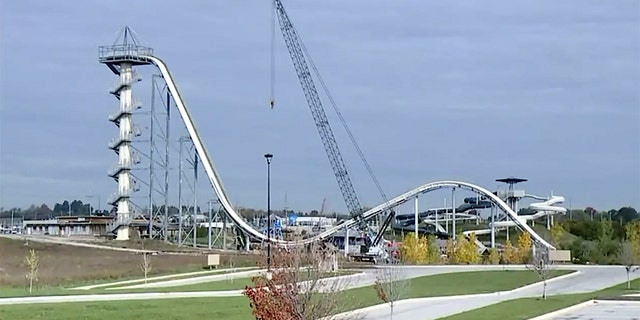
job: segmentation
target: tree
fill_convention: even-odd
[[[34,282],[37,282],[38,278],[37,278],[40,265],[39,256],[36,250],[30,249],[25,259],[25,263],[28,269],[26,277],[28,281],[29,290],[29,294],[31,294],[33,289]]]
[[[402,277],[401,269],[396,266],[388,265],[377,270],[376,275],[376,279],[374,287],[378,298],[385,303],[389,304],[390,310],[390,320],[393,320],[393,315],[395,302],[405,298],[408,292],[410,285],[410,283],[408,279]]]
[[[450,264],[454,264],[458,263],[456,253],[456,248],[451,237],[446,240],[446,242],[445,249],[447,258],[447,262]]]
[[[640,269],[640,221],[628,222],[625,228],[625,235],[626,241],[622,243],[622,246],[620,252],[620,259],[626,270],[627,274],[627,286],[630,290],[630,273]]]
[[[634,252],[633,245],[628,241],[621,244],[621,248],[619,258],[620,262],[625,268],[627,276],[627,289],[631,289],[630,278],[630,273],[634,272],[640,269],[640,256]]]
[[[640,221],[632,221],[634,222],[627,223],[625,227],[625,236],[626,240],[630,243],[632,251],[636,256],[640,256]]]
[[[144,240],[140,239],[141,252],[142,256],[142,261],[140,267],[144,274],[144,283],[146,284],[147,282],[148,274],[151,270],[152,266],[151,265],[151,252],[147,251],[145,245]]]
[[[557,224],[552,225],[550,231],[553,243],[554,243],[557,249],[561,249],[561,241],[562,237],[564,234],[564,229],[561,224],[555,223]]]
[[[616,220],[619,220],[625,223],[632,221],[632,220],[640,218],[640,216],[636,210],[634,208],[630,207],[624,207],[622,208],[621,208],[617,211]]]
[[[427,254],[427,263],[434,264],[438,263],[440,260],[440,250],[437,245],[437,241],[435,235],[429,235],[427,238],[427,247],[428,245]]]
[[[402,245],[400,251],[401,260],[406,263],[417,264],[422,264],[428,262],[428,252],[429,248],[427,239],[423,237],[416,238],[414,233],[408,233],[403,236]]]
[[[499,264],[500,260],[500,253],[495,248],[491,248],[488,250],[489,254],[487,258],[487,259],[490,264],[495,265]]]
[[[613,232],[612,225],[611,221],[607,220],[600,221],[599,227],[598,238],[594,250],[592,250],[591,258],[593,262],[600,264],[608,264],[615,263],[616,257],[620,249],[620,242],[613,238]]]
[[[475,233],[471,233],[468,238],[462,234],[459,234],[456,240],[456,247],[455,251],[456,259],[458,263],[467,264],[474,264],[478,263],[480,259],[480,255],[477,247],[475,242],[476,238]]]
[[[526,267],[534,271],[543,283],[542,299],[546,301],[547,280],[550,278],[552,269],[552,262],[549,258],[549,253],[547,248],[537,247],[534,252],[531,256],[530,262]]]
[[[510,240],[507,240],[504,245],[503,254],[502,259],[503,257],[503,263],[505,264],[509,264],[513,263],[517,261],[517,252],[515,248],[513,246]]]
[[[530,261],[532,242],[529,232],[523,232],[518,236],[517,243],[517,254],[516,254],[518,262],[526,264]]]
[[[349,297],[347,293],[342,292],[348,285],[348,281],[335,279],[323,279],[327,274],[327,261],[336,256],[336,250],[331,245],[312,244],[304,248],[278,248],[272,249],[271,264],[271,271],[252,278],[253,285],[245,287],[243,294],[248,297],[254,318],[258,320],[294,320],[335,319],[336,312],[347,307],[356,297]],[[353,312],[346,316],[342,315],[340,319],[355,319],[358,315]]]

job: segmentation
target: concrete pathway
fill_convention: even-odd
[[[139,299],[142,300],[148,299],[169,298],[192,297],[193,292],[173,292],[169,293],[143,293],[109,294],[70,295],[60,296],[5,298],[0,299],[0,305],[19,303],[50,303],[80,301],[97,301]],[[409,278],[446,273],[466,271],[499,270],[524,270],[524,266],[513,265],[515,266],[417,266],[419,267],[406,266],[398,267],[400,277]],[[361,273],[345,276],[323,279],[321,287],[334,289],[339,288],[342,290],[372,285],[376,279],[377,269],[364,269]],[[152,287],[169,286],[179,286],[204,282],[209,281],[214,277],[225,276],[230,276],[230,274],[225,275],[216,275],[201,277],[163,281],[161,286],[154,283],[147,284],[146,288]],[[242,294],[240,290],[224,291],[198,292],[203,296],[238,296]],[[235,273],[236,277],[258,272],[266,270],[252,270],[241,273]],[[127,289],[140,288],[142,286],[128,286]]]
[[[640,318],[640,301],[599,300],[591,300],[584,303],[544,315],[529,320],[636,320]]]
[[[508,292],[460,296],[413,299],[400,301],[394,305],[394,317],[405,320],[425,320],[436,319],[494,304],[502,301],[526,297],[537,297],[542,295],[542,282],[519,289]],[[592,266],[565,265],[553,267],[557,269],[579,270],[578,275],[562,278],[548,282],[547,293],[551,295],[562,294],[583,293],[597,291],[626,281],[626,273],[623,266]],[[363,315],[365,320],[389,320],[389,307],[385,304],[357,310],[356,313]],[[640,278],[640,274],[634,274],[631,279]],[[415,268],[432,268],[428,267],[413,267]]]
[[[160,276],[148,277],[146,281],[152,281],[168,279],[180,277],[185,277],[196,276],[206,274],[210,274],[231,273],[241,271],[256,269],[258,269],[254,267],[245,267],[241,268],[232,268],[200,271],[184,273],[180,273]],[[113,282],[104,283],[71,288],[68,290],[89,290],[99,288],[108,287],[112,287],[131,284],[144,282],[145,279],[131,279],[133,280],[128,280]]]
[[[114,288],[108,288],[105,290],[121,290],[134,289],[157,288],[183,286],[224,280],[228,280],[255,276],[267,271],[266,269],[253,269],[253,270],[211,275],[194,277],[154,282]]]
[[[412,299],[397,302],[395,306],[394,317],[405,320],[418,320],[435,319],[486,306],[502,301],[518,298],[540,296],[542,284],[537,283],[514,290],[504,292],[474,295]],[[626,274],[623,266],[584,266],[569,265],[553,267],[557,269],[578,270],[577,274],[554,280],[548,282],[548,294],[582,293],[599,290],[626,281]],[[242,295],[240,290],[233,291],[193,292],[149,293],[106,294],[11,298],[0,299],[0,305],[39,303],[52,303],[159,299],[198,297],[226,297]],[[407,278],[445,273],[466,271],[511,270],[524,270],[526,266],[398,266],[400,276]],[[367,269],[361,274],[350,276],[348,281],[327,279],[327,281],[341,281],[343,289],[366,286],[375,283],[377,269]],[[368,308],[357,310],[356,313],[363,315],[365,320],[389,320],[389,310],[388,305],[379,305]],[[633,274],[634,279],[640,277],[640,274]]]

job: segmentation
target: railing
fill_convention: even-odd
[[[142,80],[140,76],[137,72],[133,71],[131,73],[131,77],[123,80],[124,79],[117,79],[113,84],[109,92],[114,93],[116,93],[126,86],[131,86],[134,82]]]
[[[127,226],[131,223],[133,219],[130,214],[123,218],[121,215],[116,215],[116,216],[107,226],[107,233],[113,233],[119,228],[122,226]]]
[[[131,161],[127,161],[125,162],[116,164],[108,171],[108,175],[109,177],[113,177],[117,175],[120,171],[125,170],[130,170],[132,166],[133,162]]]
[[[120,137],[112,139],[108,145],[108,146],[110,149],[114,149],[118,147],[121,144],[125,142],[130,142],[134,135],[130,133],[129,134],[125,134],[120,136]]]
[[[99,62],[107,62],[110,60],[114,60],[123,59],[130,60],[147,61],[146,56],[153,55],[153,48],[146,47],[130,44],[125,45],[99,46]]]
[[[141,135],[141,130],[139,126],[135,125],[133,125],[130,132],[119,136],[120,137],[114,138],[112,139],[108,145],[109,149],[114,149],[116,148],[121,144],[125,142],[131,142],[132,139]]]
[[[133,99],[130,105],[124,107],[124,109],[119,109],[114,113],[110,115],[109,116],[109,120],[113,122],[114,122],[120,118],[123,114],[131,114],[133,111],[138,110],[142,108],[142,102],[137,99]]]

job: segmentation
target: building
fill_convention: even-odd
[[[23,233],[30,235],[73,236],[97,236],[106,234],[107,226],[113,221],[113,217],[97,216],[60,216],[55,219],[39,220],[27,220],[23,221]]]

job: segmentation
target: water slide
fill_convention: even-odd
[[[269,238],[259,230],[257,230],[243,219],[235,210],[231,203],[217,171],[210,156],[205,147],[182,97],[168,68],[164,62],[156,56],[148,55],[140,55],[139,58],[144,59],[154,64],[160,71],[173,97],[178,110],[190,137],[201,160],[202,164],[219,201],[234,224],[245,232],[251,237],[260,240],[270,241],[273,243],[288,246],[303,245],[323,240],[329,237],[340,230],[357,224],[356,219],[349,219],[311,238],[293,241]],[[473,184],[457,181],[439,181],[422,185],[390,200],[386,203],[377,206],[363,213],[364,218],[368,219],[404,203],[421,194],[440,189],[453,187],[465,189],[482,194],[505,212],[518,226],[531,234],[533,239],[549,249],[554,247],[538,235],[527,225],[519,220],[516,213],[508,207],[506,203],[488,190]]]
[[[527,196],[529,197],[542,200],[547,199],[543,202],[530,204],[529,208],[537,211],[533,214],[529,215],[518,215],[516,219],[523,223],[543,217],[550,216],[561,213],[563,214],[567,212],[567,209],[563,207],[555,206],[554,205],[565,201],[564,197],[552,195],[549,199],[535,196]],[[517,226],[517,223],[512,220],[506,220],[492,222],[488,225],[494,228],[494,230],[501,230],[507,227]],[[491,228],[487,229],[471,230],[463,232],[464,235],[468,235],[474,232],[476,235],[491,234]]]
[[[418,233],[423,234],[432,234],[437,236],[440,238],[449,238],[450,234],[437,222],[451,221],[451,218],[446,218],[434,219],[435,216],[448,215],[452,214],[453,210],[450,208],[436,208],[425,211],[418,214],[418,219],[426,224],[435,226],[433,231],[423,227],[418,227]],[[475,197],[464,198],[464,203],[463,203],[455,209],[456,219],[459,220],[475,219],[476,215],[466,212],[473,210],[489,208],[493,205],[491,202],[484,199],[479,199]],[[406,213],[396,215],[396,222],[391,226],[395,231],[415,232],[415,213]]]

